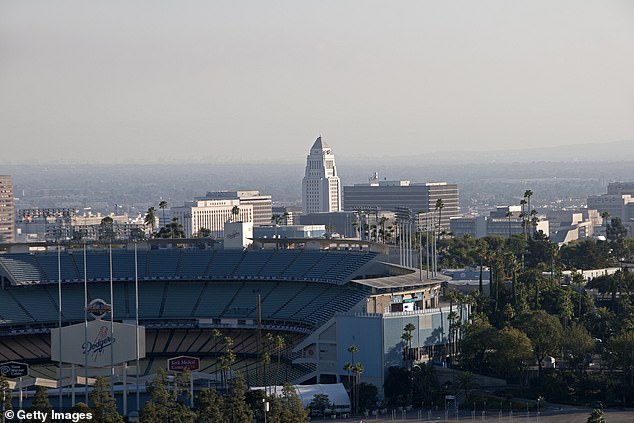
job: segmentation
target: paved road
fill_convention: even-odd
[[[530,422],[555,423],[585,423],[592,410],[584,407],[563,407],[546,410],[538,415],[534,412],[515,412],[511,417],[507,411],[501,414],[495,411],[486,413],[486,416],[479,412],[474,416],[472,412],[461,412],[458,420],[454,414],[450,414],[446,420],[444,413],[433,413],[431,416],[425,411],[420,418],[417,410],[411,411],[405,416],[401,413],[395,413],[394,418],[390,411],[387,415],[375,416],[361,419],[356,418],[329,420],[313,420],[313,422],[331,422],[369,423],[378,422],[383,423],[404,421],[412,423],[417,421],[424,422],[445,422],[460,421],[464,423],[471,421],[476,422],[487,422],[491,423],[500,422],[507,422],[526,423]],[[607,423],[634,423],[634,410],[605,409],[604,413]]]

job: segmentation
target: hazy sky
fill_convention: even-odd
[[[390,156],[413,152],[464,149],[498,149],[616,141],[634,138],[634,0],[430,1],[235,1],[59,1],[1,0],[0,11],[0,163],[60,161],[81,162],[272,160],[278,157],[303,161],[314,139],[321,133],[339,157]]]

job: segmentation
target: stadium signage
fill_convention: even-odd
[[[29,375],[28,374],[29,368],[28,364],[24,363],[16,362],[12,361],[10,362],[0,363],[0,374],[8,378],[17,378]]]
[[[97,355],[101,355],[106,347],[110,346],[115,342],[115,338],[109,333],[109,329],[107,325],[102,325],[99,330],[95,338],[91,341],[87,341],[83,343],[82,347],[84,355],[89,354]]]
[[[93,367],[106,367],[112,364],[118,364],[136,359],[136,338],[139,342],[139,358],[145,357],[146,350],[145,339],[145,327],[115,322],[105,322],[101,320],[88,321],[87,326],[83,323],[68,326],[51,329],[51,360]]]
[[[237,231],[233,231],[235,232],[229,234],[225,234],[225,237],[229,239],[233,239],[237,238],[240,234],[241,233]]]
[[[89,303],[86,309],[86,311],[92,315],[96,319],[101,319],[107,314],[111,312],[111,305],[107,303],[101,299],[95,299]]]
[[[200,359],[198,358],[186,356],[179,356],[169,359],[168,360],[168,370],[180,372],[188,370],[191,371],[197,371],[200,367]]]

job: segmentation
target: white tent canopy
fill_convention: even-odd
[[[338,383],[334,384],[325,384],[303,385],[292,385],[296,392],[304,407],[308,407],[316,394],[320,394],[327,395],[331,403],[334,403],[338,410],[349,411],[351,406],[349,397],[342,383]],[[252,387],[251,390],[265,390],[269,394],[274,393],[278,396],[282,396],[282,392],[283,386],[272,386],[268,387]]]

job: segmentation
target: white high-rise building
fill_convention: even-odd
[[[306,214],[324,212],[336,212],[341,210],[341,183],[336,171],[335,158],[330,147],[320,136],[316,140],[310,150],[307,160],[305,175],[302,182],[303,213]]]

